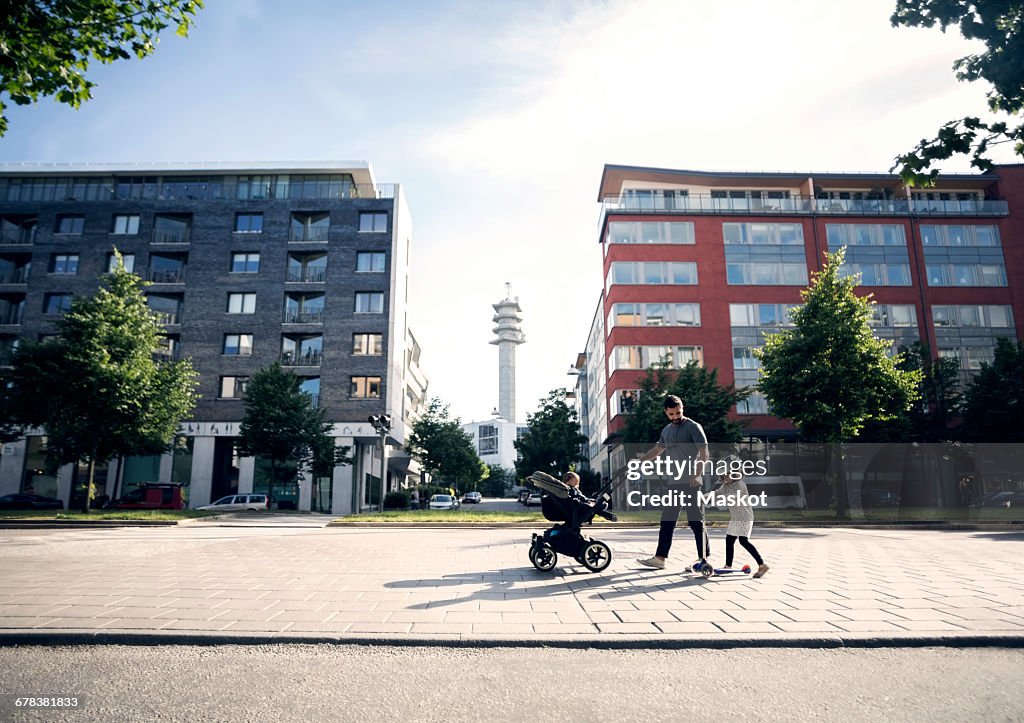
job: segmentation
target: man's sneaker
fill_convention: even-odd
[[[638,559],[637,562],[642,565],[653,568],[660,569],[664,569],[665,565],[665,561],[653,555],[652,557],[644,559]]]
[[[766,564],[760,564],[756,573],[753,574],[753,578],[759,578],[763,577],[765,573],[769,570],[769,566]]]

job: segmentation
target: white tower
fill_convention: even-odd
[[[489,343],[499,346],[499,414],[510,423],[515,423],[516,408],[515,399],[515,347],[527,341],[521,329],[522,311],[518,302],[518,297],[510,298],[510,284],[506,283],[506,299],[492,305],[496,313],[492,320],[497,324],[493,331],[497,337]]]

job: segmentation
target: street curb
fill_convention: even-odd
[[[92,528],[96,527],[105,528],[128,527],[161,527],[176,526],[185,521],[179,520],[49,520],[45,521],[21,520],[1,520],[0,529],[49,529],[72,528]]]
[[[540,648],[628,650],[719,650],[749,648],[827,649],[913,648],[932,647],[963,648],[1024,648],[1024,634],[982,634],[974,633],[934,635],[908,634],[902,636],[862,634],[807,636],[778,634],[736,636],[609,636],[578,634],[535,636],[409,634],[405,636],[363,634],[339,635],[299,633],[228,633],[141,631],[69,631],[0,632],[0,647],[112,645],[137,646],[306,645],[349,645],[393,647],[519,648]]]

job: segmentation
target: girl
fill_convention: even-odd
[[[753,578],[761,578],[769,569],[749,539],[754,521],[753,511],[747,499],[748,490],[744,482],[741,467],[742,462],[738,457],[730,456],[725,459],[729,464],[729,472],[720,478],[722,485],[719,493],[727,495],[735,495],[734,504],[727,505],[730,513],[730,519],[726,532],[726,568],[731,568],[734,556],[735,543],[738,538],[740,543],[758,564],[758,569]]]

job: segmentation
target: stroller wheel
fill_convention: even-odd
[[[549,571],[554,568],[557,563],[558,558],[557,554],[550,546],[545,543],[540,547],[531,547],[529,555],[531,563],[540,571]]]
[[[593,540],[582,551],[579,558],[583,565],[593,572],[601,572],[609,566],[611,561],[611,550],[604,542]]]

